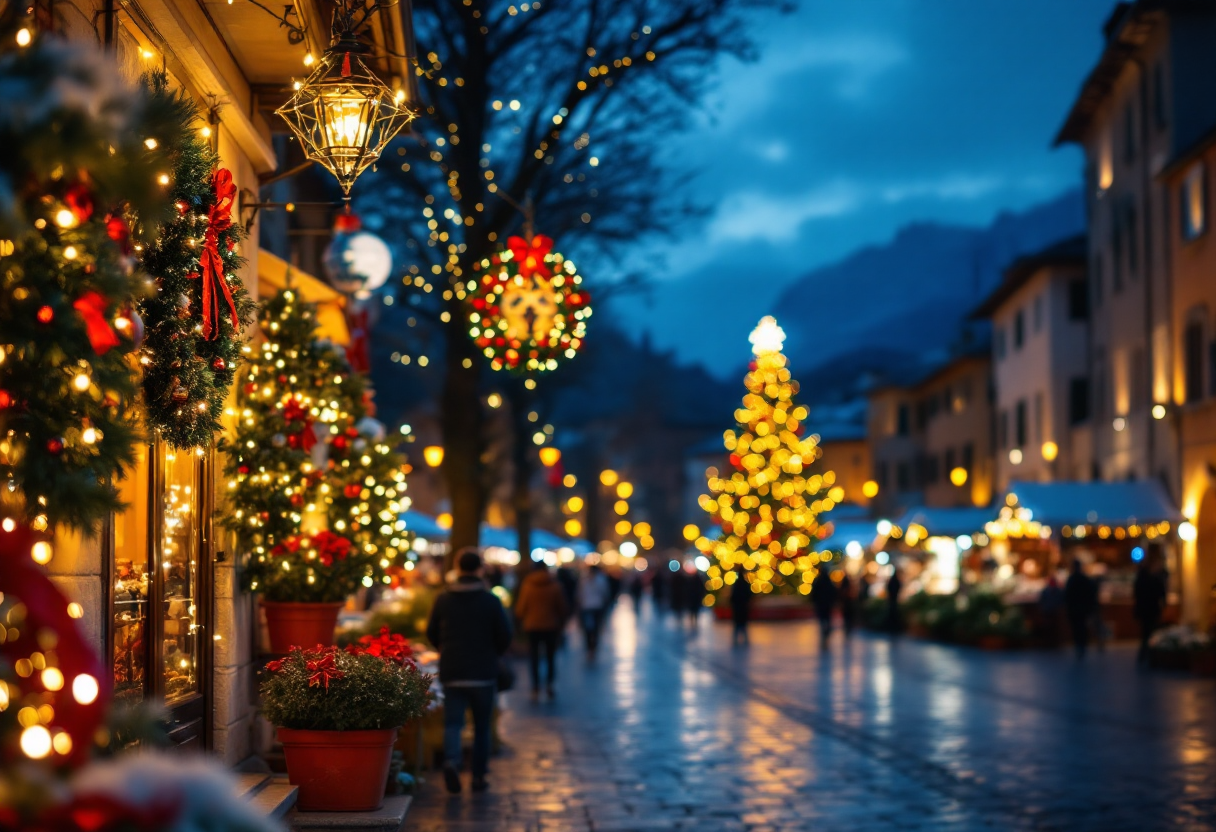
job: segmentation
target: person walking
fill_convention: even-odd
[[[1085,573],[1080,558],[1074,558],[1069,576],[1064,586],[1064,604],[1072,635],[1077,658],[1081,659],[1085,655],[1089,639],[1089,627],[1094,605],[1094,583]]]
[[[1166,583],[1159,559],[1155,557],[1139,567],[1133,586],[1134,614],[1140,625],[1141,640],[1137,658],[1137,663],[1147,663],[1149,656],[1149,642],[1154,631],[1159,627],[1166,602]]]
[[[734,572],[735,580],[730,589],[730,602],[733,622],[732,647],[741,644],[745,646],[749,644],[748,628],[753,594],[750,583],[746,579],[746,572],[741,565],[736,565]]]
[[[585,643],[588,660],[594,660],[598,647],[600,631],[604,614],[609,602],[610,592],[608,581],[601,568],[597,564],[589,567],[580,580],[577,591],[577,600],[581,625],[584,632]]]
[[[534,702],[539,696],[541,677],[540,669],[541,653],[543,648],[546,666],[546,694],[551,699],[555,698],[555,659],[560,636],[569,614],[569,610],[562,587],[553,576],[545,562],[536,562],[534,569],[523,581],[515,609],[516,617],[529,642],[531,678],[531,695]]]
[[[1049,576],[1046,584],[1040,594],[1038,602],[1038,612],[1044,640],[1049,647],[1058,648],[1062,642],[1062,634],[1061,617],[1064,605],[1064,592],[1057,577],[1054,573]]]
[[[499,599],[489,591],[481,577],[482,561],[477,551],[470,548],[461,551],[457,558],[457,578],[435,601],[426,630],[427,639],[439,653],[439,678],[444,694],[444,777],[447,790],[454,795],[461,791],[460,767],[462,755],[461,738],[466,712],[471,710],[474,726],[472,754],[472,790],[478,792],[486,790],[491,738],[491,723],[500,659],[510,646],[512,630],[506,613]]]
[[[899,604],[899,597],[902,590],[902,580],[897,569],[893,569],[892,573],[886,584],[886,600],[887,604],[886,627],[890,635],[897,635],[901,629],[901,622]]]
[[[819,569],[811,585],[810,599],[819,623],[820,633],[820,643],[822,651],[828,649],[832,625],[832,615],[837,603],[838,592],[829,570],[824,567]]]

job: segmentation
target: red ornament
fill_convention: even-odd
[[[339,450],[344,450],[348,447],[348,442],[346,437],[342,435],[335,436],[331,443],[332,447]]]
[[[130,254],[131,250],[130,239],[130,229],[124,218],[118,215],[109,215],[106,220],[106,228],[107,236],[118,245],[121,251],[125,255]]]
[[[87,336],[95,354],[102,355],[121,343],[104,314],[109,302],[98,292],[90,290],[75,301],[72,305],[85,322]]]
[[[246,475],[250,473],[250,468],[246,465],[242,465],[238,467],[238,473],[242,475]]]
[[[251,395],[256,389],[256,384],[252,382],[247,382],[244,386],[243,390],[245,395]]]
[[[222,372],[228,369],[225,359],[222,357],[216,357],[212,363],[213,370],[217,372]]]
[[[298,494],[293,494],[290,498],[290,502],[293,507],[299,507],[303,505],[304,500],[303,496],[297,493]]]
[[[93,198],[90,189],[83,183],[77,183],[67,190],[64,200],[77,222],[82,223],[87,222],[93,214],[94,210]]]
[[[38,321],[44,324],[50,324],[54,317],[54,311],[49,305],[43,305],[38,311],[36,315]]]
[[[185,216],[189,211],[189,205],[183,200],[179,200],[175,202],[175,206],[178,211],[180,215]]]
[[[62,438],[55,437],[48,440],[46,444],[47,450],[51,453],[57,455],[62,452],[64,446],[64,442]]]
[[[346,485],[343,491],[345,497],[349,499],[354,499],[359,497],[362,491],[362,486],[356,483]]]
[[[6,390],[0,389],[0,409],[8,408],[12,403],[11,395]]]

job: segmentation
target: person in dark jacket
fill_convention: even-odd
[[[1064,591],[1064,604],[1073,638],[1077,659],[1084,657],[1089,641],[1089,625],[1095,605],[1095,590],[1094,583],[1085,573],[1080,559],[1073,559],[1071,573],[1065,584]]]
[[[460,793],[461,735],[467,710],[471,710],[474,724],[472,763],[473,791],[483,791],[489,786],[486,780],[491,742],[491,720],[501,657],[511,643],[511,625],[499,599],[490,592],[481,578],[482,560],[476,549],[464,549],[457,557],[458,578],[435,601],[425,635],[439,654],[439,678],[445,697],[444,766],[445,785],[450,793]]]
[[[899,605],[900,596],[902,589],[902,580],[897,569],[894,569],[886,584],[886,598],[887,606],[886,625],[888,632],[892,635],[896,635],[902,630],[902,624]]]
[[[1166,581],[1160,562],[1156,557],[1139,567],[1133,586],[1134,614],[1139,622],[1141,631],[1141,641],[1137,659],[1139,663],[1147,662],[1149,653],[1149,641],[1154,631],[1159,627],[1166,602]]]
[[[556,656],[559,639],[569,615],[569,610],[562,587],[552,575],[544,562],[540,561],[522,583],[515,609],[515,613],[521,628],[528,636],[530,651],[530,663],[533,701],[538,698],[540,687],[540,661],[542,646],[544,651],[546,663],[546,692],[550,699],[556,698],[554,689]]]
[[[837,602],[838,593],[837,588],[831,578],[830,571],[825,567],[819,569],[811,585],[810,598],[819,622],[821,649],[828,650],[828,643],[831,632],[832,622],[831,618]]]
[[[737,565],[734,570],[735,580],[730,589],[730,602],[734,627],[732,637],[732,646],[741,643],[746,646],[749,642],[748,633],[748,627],[753,594],[750,583],[746,579],[746,573],[741,565]]]

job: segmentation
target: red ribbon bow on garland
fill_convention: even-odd
[[[231,212],[237,192],[230,170],[221,168],[214,173],[212,183],[216,199],[210,211],[200,262],[202,273],[202,335],[209,340],[214,340],[219,334],[218,316],[222,314],[219,297],[214,288],[217,283],[229,308],[234,331],[239,331],[239,318],[233,297],[224,274],[222,258],[218,249],[218,236],[232,225]],[[200,275],[196,272],[189,276],[196,278]]]
[[[545,262],[545,256],[549,254],[554,244],[552,239],[543,235],[536,235],[529,241],[517,236],[508,237],[507,246],[518,265],[518,274],[525,279],[538,275],[548,278],[553,274]]]
[[[119,344],[119,340],[105,316],[105,311],[108,304],[106,300],[100,293],[90,290],[81,295],[73,304],[74,309],[79,313],[86,326],[86,334],[95,354],[102,355]]]
[[[327,652],[321,657],[314,660],[307,661],[306,668],[309,673],[309,686],[323,686],[327,689],[330,680],[344,678],[344,673],[336,668],[334,652]]]

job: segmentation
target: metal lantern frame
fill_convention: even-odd
[[[388,143],[416,116],[407,103],[405,90],[392,91],[360,58],[370,50],[358,37],[369,10],[346,7],[335,12],[332,44],[322,57],[317,67],[299,87],[289,101],[277,110],[303,145],[306,156],[329,170],[337,180],[347,198],[354,183],[362,172],[377,161]]]

